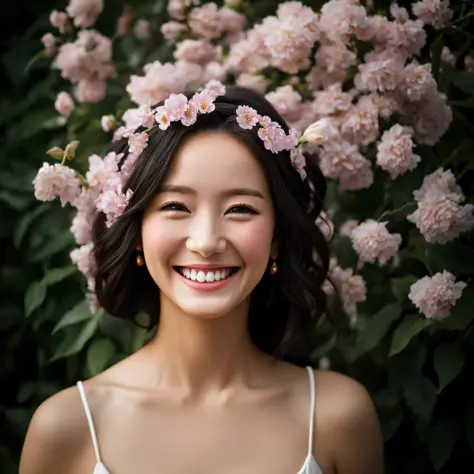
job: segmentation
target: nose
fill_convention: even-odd
[[[219,223],[210,215],[204,215],[195,216],[191,225],[188,238],[186,242],[186,246],[189,251],[199,253],[202,257],[206,258],[216,253],[221,253],[225,251],[226,247],[226,240],[222,234]]]

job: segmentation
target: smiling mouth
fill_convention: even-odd
[[[189,280],[194,281],[201,283],[212,283],[217,281],[221,281],[225,280],[240,270],[240,267],[225,267],[208,271],[207,270],[190,268],[186,267],[174,266],[173,269],[179,273],[185,278]]]

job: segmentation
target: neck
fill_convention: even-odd
[[[185,314],[177,308],[162,300],[159,328],[155,337],[147,347],[156,370],[154,378],[156,383],[179,387],[190,396],[197,396],[201,393],[220,392],[232,384],[249,376],[251,371],[263,363],[269,363],[270,357],[262,353],[252,342],[247,329],[249,302],[245,301],[230,313],[213,318]]]

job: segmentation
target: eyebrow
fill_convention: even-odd
[[[251,196],[256,197],[261,199],[265,199],[264,195],[260,191],[250,188],[232,188],[224,191],[220,193],[223,197],[246,196]],[[185,186],[168,184],[170,185],[164,185],[161,190],[161,193],[170,192],[191,195],[196,195],[197,193],[193,188]]]

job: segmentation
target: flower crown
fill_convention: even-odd
[[[133,121],[133,127],[120,127],[115,131],[114,140],[121,138],[128,138],[128,152],[119,171],[118,166],[125,153],[109,153],[103,160],[95,154],[89,158],[91,168],[104,168],[106,175],[103,186],[95,198],[95,208],[106,215],[106,226],[110,228],[126,209],[133,195],[133,190],[129,189],[123,193],[123,188],[135,165],[138,158],[148,145],[149,133],[157,127],[163,130],[168,129],[172,122],[180,122],[185,126],[191,126],[196,122],[198,115],[212,113],[215,109],[214,103],[217,97],[226,95],[226,87],[218,80],[210,80],[203,89],[197,92],[189,99],[183,94],[171,94],[162,105],[153,109],[147,105],[134,110],[138,114]],[[320,144],[328,139],[329,123],[327,119],[322,119],[309,126],[303,134],[291,128],[288,135],[278,122],[272,121],[270,117],[259,115],[256,110],[246,105],[239,105],[236,110],[237,122],[242,129],[248,130],[258,127],[258,135],[267,150],[276,153],[286,150],[290,152],[291,163],[304,182],[306,178],[305,163],[302,147],[306,142]],[[64,152],[57,147],[47,153],[64,161],[60,164],[53,167],[45,163],[36,180],[36,194],[38,199],[45,200],[51,199],[51,190],[41,189],[42,177],[49,174],[53,180],[60,182],[79,180],[72,169],[62,166],[66,158],[73,158],[78,142],[72,142]],[[98,188],[93,184],[98,179],[91,170],[81,181],[89,187]],[[74,198],[80,198],[71,192],[59,194],[62,202],[71,202],[75,207]],[[145,128],[144,132],[135,132],[137,128]],[[78,186],[71,186],[69,189],[78,191]]]

